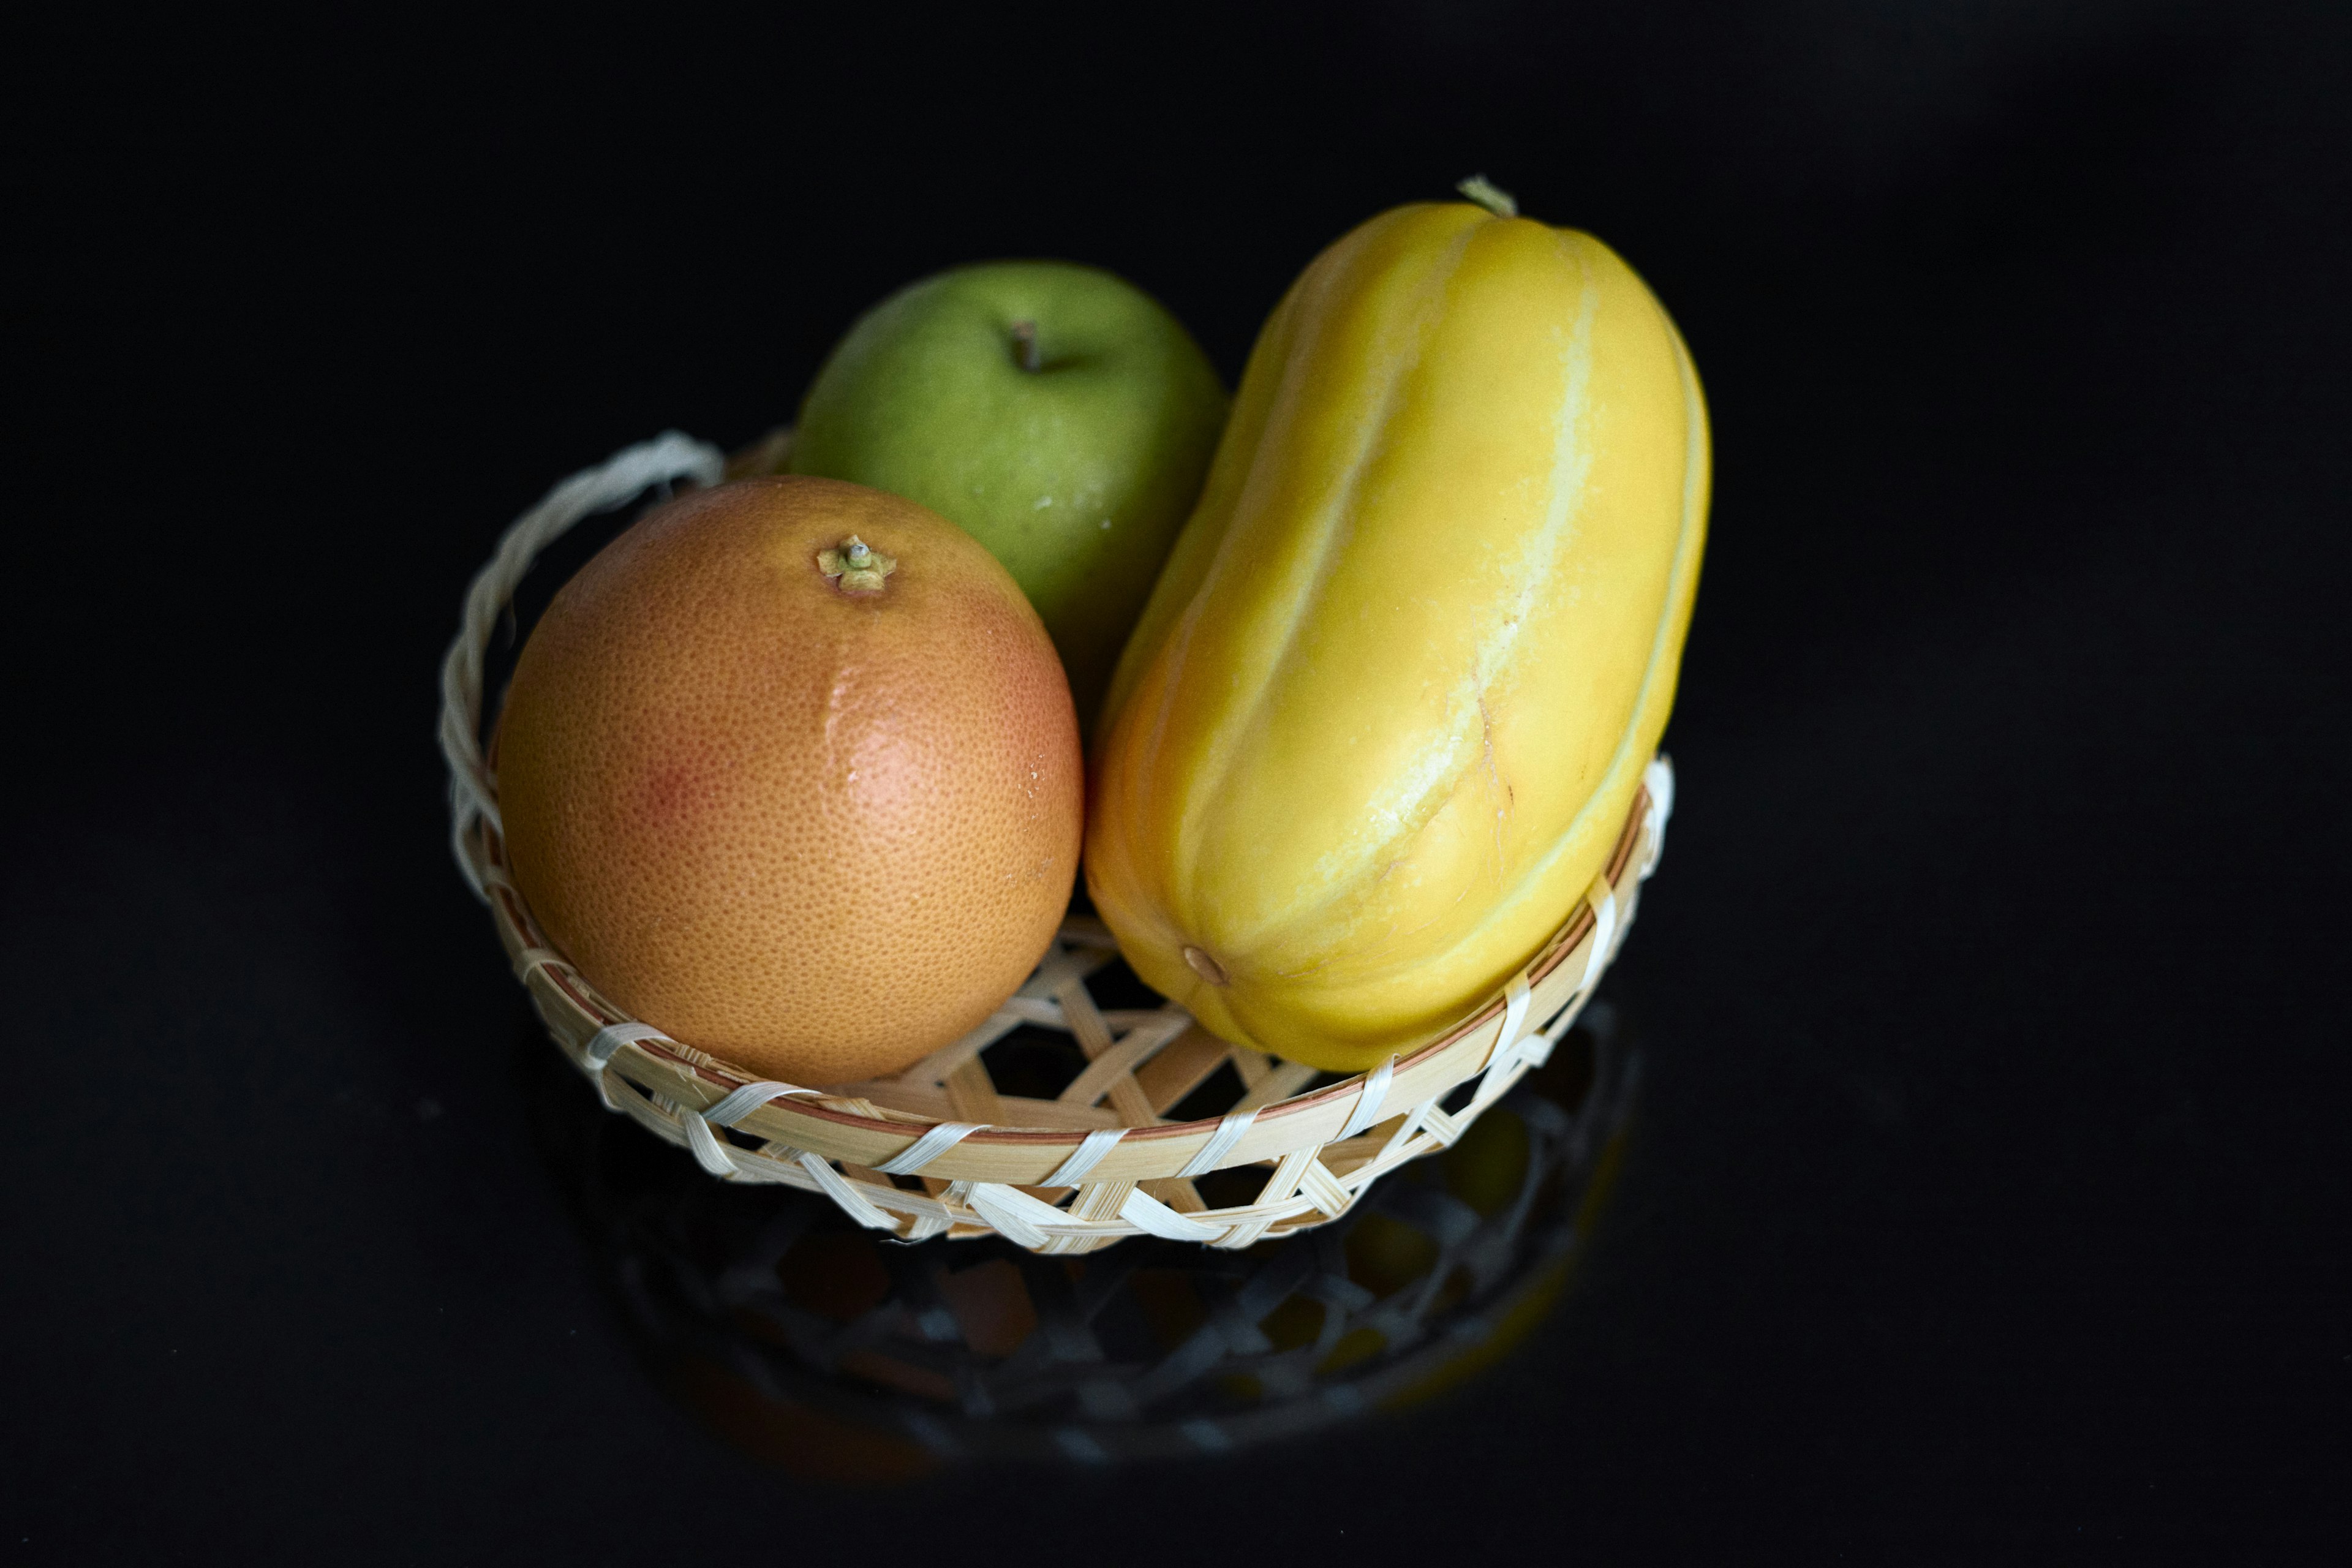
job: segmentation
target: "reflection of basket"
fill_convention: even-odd
[[[1216,1040],[1174,1005],[1103,1009],[1086,983],[1117,958],[1109,934],[1089,919],[1070,920],[1030,980],[980,1029],[892,1078],[819,1090],[762,1080],[626,1016],[548,943],[505,870],[494,781],[480,746],[483,668],[492,628],[536,555],[580,520],[662,484],[718,482],[726,468],[718,450],[672,433],[566,479],[510,529],[468,593],[463,626],[444,666],[441,742],[451,771],[454,844],[462,869],[492,907],[502,941],[555,1042],[598,1083],[608,1105],[691,1152],[715,1175],[823,1191],[860,1224],[911,1239],[1000,1234],[1032,1250],[1078,1253],[1137,1233],[1234,1247],[1338,1217],[1372,1181],[1405,1162],[1445,1147],[1549,1049],[1589,996],[1631,920],[1640,881],[1655,867],[1672,800],[1672,772],[1663,758],[1652,762],[1605,871],[1528,966],[1465,1022],[1363,1075],[1321,1083],[1314,1069]],[[1064,1071],[1008,1070],[1008,1048],[1045,1030],[1067,1034]],[[1255,1165],[1271,1172],[1209,1202],[1194,1179]]]
[[[1338,1223],[1236,1254],[1148,1238],[1086,1260],[1034,1258],[997,1241],[950,1249],[891,1246],[810,1194],[759,1194],[712,1183],[667,1149],[621,1136],[551,1062],[531,1073],[541,1145],[574,1202],[633,1331],[665,1384],[739,1445],[794,1472],[830,1479],[886,1479],[943,1459],[1144,1459],[1230,1451],[1340,1424],[1438,1392],[1502,1355],[1543,1317],[1591,1229],[1633,1090],[1639,1059],[1605,1001],[1588,1009],[1552,1062],[1517,1085],[1449,1152],[1380,1184]]]

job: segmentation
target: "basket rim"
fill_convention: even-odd
[[[485,816],[473,837],[486,887],[503,923],[516,927],[520,967],[537,970],[599,1026],[616,1028],[643,1023],[595,990],[592,980],[548,941],[506,871],[498,827]],[[895,1147],[861,1163],[893,1159],[934,1129],[955,1120],[878,1107],[871,1116],[843,1103],[859,1085],[808,1086],[774,1083],[774,1092],[737,1123],[756,1133],[761,1112],[802,1123],[819,1122],[850,1134],[891,1139]],[[748,1086],[769,1082],[744,1067],[644,1025],[655,1037],[629,1040],[621,1049],[635,1049],[700,1086],[713,1103]],[[1074,1128],[984,1122],[971,1128],[925,1173],[982,1150],[1073,1152],[1088,1134]],[[1628,911],[1643,868],[1635,854],[1657,805],[1647,779],[1640,784],[1600,878]],[[1392,1076],[1403,1077],[1497,1024],[1512,1005],[1507,985],[1424,1043],[1387,1059]],[[1580,895],[1578,904],[1517,974],[1532,992],[1588,942],[1598,924],[1590,895]],[[1361,1095],[1375,1068],[1263,1106],[1254,1115],[1262,1126],[1330,1109]],[[1175,1142],[1201,1143],[1214,1137],[1231,1117],[1220,1116],[1125,1127],[1119,1146],[1131,1152]],[[1445,1087],[1475,1076],[1507,1043],[1498,1035],[1490,1047],[1461,1064]],[[1608,955],[1588,957],[1590,967]]]
[[[835,1103],[852,1085],[795,1086],[807,1089],[811,1098],[795,1098],[794,1110],[848,1129],[899,1135],[944,1124],[942,1120],[903,1111],[898,1119],[866,1116]],[[761,1080],[758,1074],[684,1041],[648,1040],[636,1043],[648,1053],[664,1057],[728,1093]],[[1525,973],[1531,987],[1549,976],[1577,947],[1596,921],[1591,906],[1580,896],[1573,910],[1517,972]],[[1456,1045],[1506,1011],[1508,998],[1500,991],[1423,1045],[1391,1056],[1398,1073]],[[1262,1123],[1357,1095],[1370,1068],[1259,1108],[1256,1119]],[[1069,1130],[993,1123],[978,1125],[962,1142],[1010,1145],[1074,1145],[1085,1136]],[[1622,881],[1652,804],[1647,784],[1640,786],[1601,875],[1614,887]],[[1129,1128],[1124,1141],[1141,1142],[1212,1133],[1224,1118],[1215,1116]],[[700,1063],[667,1048],[668,1042],[686,1046],[711,1060]],[[597,1011],[607,1010],[602,994],[581,999]],[[510,896],[527,916],[529,907],[517,888]],[[567,956],[562,960],[584,980],[588,978]],[[625,1015],[606,1023],[642,1022]],[[544,933],[533,918],[530,929]]]

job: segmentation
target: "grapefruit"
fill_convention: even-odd
[[[1008,572],[973,538],[916,502],[845,481],[784,476],[751,479],[690,494],[651,512],[597,555],[555,597],[524,647],[505,703],[499,743],[499,802],[512,877],[550,939],[613,1001],[682,1041],[774,1079],[816,1086],[851,1081],[900,1069],[975,1027],[1020,984],[1049,943],[1072,890],[1081,830],[1082,766],[1068,683],[1040,620]]]

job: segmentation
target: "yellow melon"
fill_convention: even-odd
[[[1666,720],[1696,579],[1708,497],[1709,440],[1698,381],[1675,327],[1639,277],[1596,238],[1465,205],[1407,205],[1368,222],[1314,260],[1275,310],[1255,345],[1208,482],[1119,665],[1098,732],[1087,845],[1087,886],[1133,968],[1221,1037],[1333,1070],[1360,1071],[1444,1028],[1498,989],[1569,914],[1607,859]]]

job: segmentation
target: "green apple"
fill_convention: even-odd
[[[1089,732],[1117,659],[1202,484],[1229,403],[1215,372],[1183,326],[1150,297],[1108,272],[1067,263],[1035,261],[961,267],[905,287],[859,319],[826,361],[806,395],[790,459],[790,471],[850,480],[897,493],[930,508],[974,534],[1010,571],[1039,613],[1066,666],[1082,725]]]

